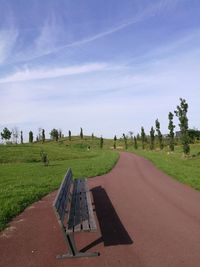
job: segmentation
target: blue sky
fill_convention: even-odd
[[[196,0],[101,0],[42,0],[0,0],[0,103],[1,107],[0,116],[0,131],[5,127],[12,128],[16,126],[23,131],[26,140],[31,129],[36,136],[39,127],[44,128],[48,134],[52,128],[60,128],[66,136],[69,129],[74,134],[79,134],[81,126],[87,135],[93,133],[98,136],[111,137],[132,131],[137,135],[142,125],[149,134],[150,127],[155,125],[155,119],[159,119],[163,133],[167,133],[168,121],[168,112],[175,109],[180,97],[185,98],[189,105],[189,127],[200,128],[199,116],[200,112],[200,2]],[[178,122],[175,118],[176,125],[178,131]]]

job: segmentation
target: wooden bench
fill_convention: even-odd
[[[88,252],[83,253],[78,251],[75,243],[74,234],[76,232],[89,231],[87,232],[94,231],[97,229],[94,217],[92,205],[91,200],[90,192],[87,185],[87,181],[85,178],[77,179],[73,180],[73,177],[71,169],[68,169],[66,174],[61,184],[54,202],[53,204],[54,210],[63,233],[66,242],[68,247],[68,253],[66,254],[57,256],[57,258],[63,259],[61,258],[86,257],[97,256],[100,254],[96,252],[92,253]]]

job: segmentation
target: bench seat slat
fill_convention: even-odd
[[[91,231],[95,231],[97,228],[94,216],[92,204],[90,195],[90,191],[89,191],[85,193],[87,194],[86,195],[88,206],[89,222],[90,227]]]

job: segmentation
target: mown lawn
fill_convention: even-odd
[[[52,191],[58,188],[63,177],[68,167],[72,168],[75,177],[91,177],[103,174],[111,170],[117,161],[119,156],[118,153],[104,149],[102,151],[97,145],[94,140],[90,141],[86,140],[78,140],[74,142],[67,142],[64,140],[60,142],[53,142],[44,144],[0,145],[0,230],[2,230],[11,219],[18,214],[25,208],[32,203]],[[48,155],[49,161],[49,166],[45,166],[41,163],[40,154],[41,151],[45,151]],[[90,150],[87,149],[89,141]]]
[[[192,144],[191,147],[191,153],[189,157],[184,157],[182,151],[182,147],[180,146],[175,147],[175,151],[172,153],[165,149],[162,151],[156,150],[158,151],[142,150],[141,148],[137,150],[131,149],[131,151],[152,161],[157,167],[176,179],[181,182],[187,184],[196,189],[200,191],[200,144]]]

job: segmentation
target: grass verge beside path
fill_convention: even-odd
[[[156,165],[157,167],[176,179],[181,182],[189,185],[195,189],[200,190],[200,144],[194,144],[196,145],[191,145],[191,156],[187,158],[183,157],[182,152],[182,148],[180,147],[176,147],[174,152],[173,153],[169,153],[169,152],[165,150],[161,151],[154,151],[138,149],[139,150],[132,150],[131,152],[135,153],[148,159]]]
[[[118,153],[112,151],[96,149],[88,151],[84,146],[79,146],[74,148],[68,147],[65,144],[61,145],[53,143],[54,144],[41,144],[9,146],[0,146],[0,226],[0,230],[4,229],[9,221],[15,216],[25,209],[30,204],[40,199],[45,195],[58,188],[67,168],[71,167],[75,178],[78,177],[91,177],[103,174],[111,170],[117,161],[119,156]],[[48,155],[50,163],[49,166],[44,166],[40,161],[40,152],[42,148]]]

